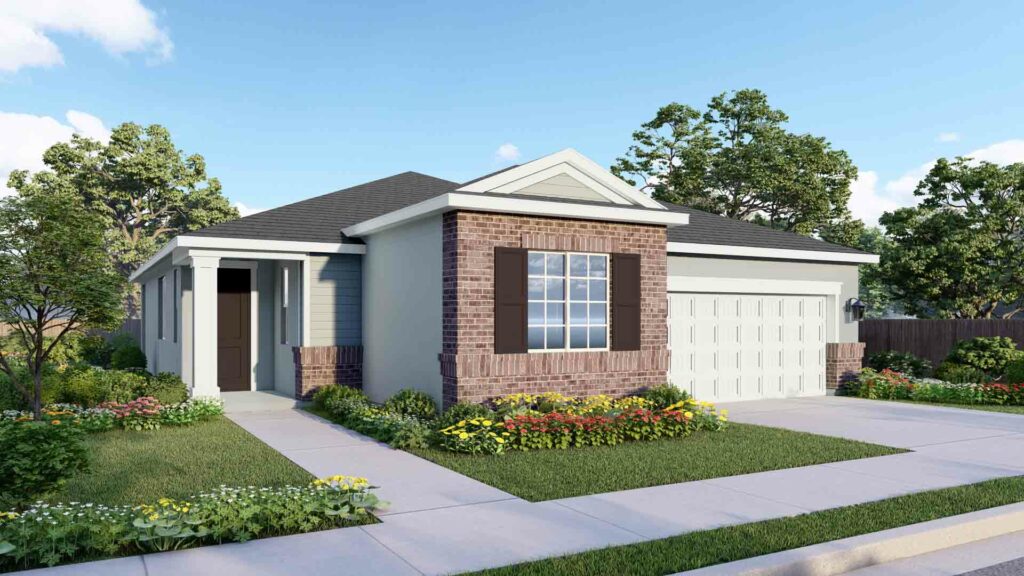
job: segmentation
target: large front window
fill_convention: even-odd
[[[608,349],[608,255],[530,251],[528,255],[528,346],[530,350]]]

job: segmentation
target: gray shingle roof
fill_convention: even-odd
[[[758,224],[728,218],[684,206],[661,202],[667,208],[673,211],[687,213],[690,217],[688,225],[668,228],[667,235],[669,242],[739,246],[765,248],[859,254],[866,254],[862,251],[797,234],[768,228]]]
[[[318,242],[333,242],[362,243],[360,239],[343,237],[341,229],[451,191],[460,184],[414,172],[406,172],[283,206],[193,232],[188,232],[189,236],[199,236]]]
[[[414,172],[406,172],[294,203],[189,233],[190,236],[218,237],[297,241],[362,243],[361,239],[344,237],[340,231],[346,227],[452,191],[466,184],[462,184]],[[668,228],[668,242],[724,245],[844,253],[864,253],[854,249],[791,233],[770,229],[756,224],[735,220],[686,207],[662,202],[670,210],[690,215],[690,225]],[[582,200],[558,199],[559,202],[608,206],[607,203]],[[505,197],[518,197],[536,200],[535,196],[501,194]],[[642,207],[617,206],[625,208],[646,209]]]

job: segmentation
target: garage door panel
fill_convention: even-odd
[[[824,393],[825,349],[826,326],[824,297],[802,296],[695,294],[672,293],[670,297],[670,343],[672,350],[671,381],[700,399],[719,401],[780,397]]]

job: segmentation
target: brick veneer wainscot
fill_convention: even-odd
[[[838,387],[844,375],[859,371],[862,367],[863,360],[866,344],[862,342],[852,342],[848,343],[826,343],[826,385],[830,390]]]
[[[443,220],[443,342],[440,360],[445,407],[459,401],[478,402],[508,393],[553,391],[574,395],[612,394],[625,395],[644,387],[667,382],[669,355],[667,348],[667,260],[665,227],[459,211],[446,213]],[[641,349],[636,351],[585,351],[512,354],[494,354],[494,248],[498,246],[541,250],[600,253],[632,253],[641,255]]]
[[[319,387],[335,384],[358,388],[362,388],[362,346],[318,346],[314,347],[292,347],[295,372],[295,398],[308,400]]]

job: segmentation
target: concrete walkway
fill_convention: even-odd
[[[914,449],[911,453],[543,502],[530,503],[295,409],[232,411],[228,417],[317,476],[346,474],[367,476],[392,505],[380,514],[380,524],[86,564],[46,571],[51,574],[209,574],[426,574],[456,573],[718,527],[861,503],[918,491],[1024,474],[1024,416],[841,398],[822,398],[751,402],[729,406],[733,420],[856,439]]]

